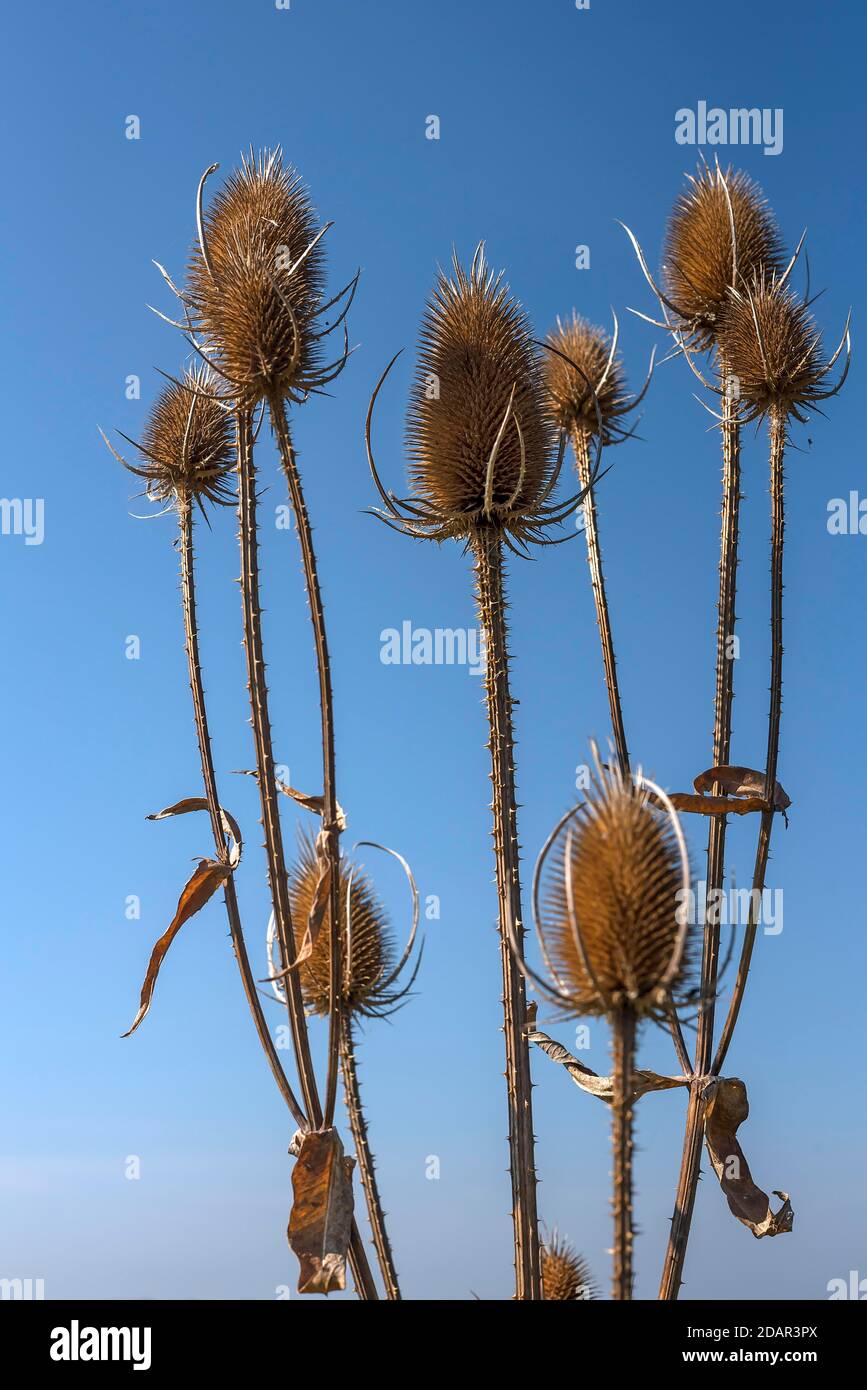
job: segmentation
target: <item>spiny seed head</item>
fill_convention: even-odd
[[[245,157],[215,197],[203,218],[205,255],[200,244],[194,247],[189,264],[186,295],[195,323],[219,369],[237,388],[238,398],[250,405],[271,392],[281,395],[303,394],[315,376],[321,357],[314,326],[323,291],[325,266],[322,242],[312,245],[321,227],[306,188],[295,168],[284,164],[280,150]]]
[[[227,476],[235,464],[230,414],[215,399],[216,383],[211,373],[204,367],[185,371],[181,382],[169,382],[162,390],[148,416],[139,450],[143,461],[140,473],[147,478],[147,494],[154,501],[176,500],[183,502],[197,500],[227,505],[234,499]]]
[[[569,1242],[561,1238],[555,1229],[549,1241],[541,1243],[541,1267],[543,1298],[547,1301],[589,1301],[597,1298],[588,1265]]]
[[[664,269],[667,295],[677,309],[697,348],[707,349],[716,341],[719,320],[734,280],[739,287],[764,271],[770,275],[782,267],[782,243],[776,221],[760,188],[744,172],[704,168],[695,176],[688,176],[688,187],[679,195],[669,220],[665,242]],[[733,255],[733,223],[736,270]]]
[[[383,988],[394,965],[394,942],[384,907],[376,895],[369,877],[341,857],[340,866],[340,911],[342,966],[345,972],[348,950],[350,954],[349,979],[343,981],[341,994],[349,1012],[375,1016],[391,1002],[383,996]],[[289,876],[290,904],[296,939],[301,941],[319,882],[319,867],[314,840],[305,834],[300,837],[299,854]],[[314,1013],[324,1016],[329,1014],[331,944],[327,915],[312,953],[299,967],[301,987],[305,1003]],[[346,936],[347,894],[350,898],[351,934]]]
[[[678,910],[684,903],[678,892],[686,886],[683,860],[673,818],[651,803],[648,792],[616,769],[600,768],[580,811],[569,821],[555,844],[540,928],[548,957],[562,985],[572,998],[568,1013],[598,1015],[626,1005],[639,1014],[650,1012],[660,1003],[660,991],[682,983],[685,964]]]
[[[563,324],[558,317],[556,329],[547,334],[547,343],[556,351],[546,352],[544,358],[544,373],[551,411],[557,425],[571,434],[579,430],[589,436],[597,436],[601,417],[604,443],[609,442],[609,425],[630,406],[621,355],[615,351],[612,355],[613,341],[606,332],[580,316],[573,310],[572,319]],[[575,363],[579,371],[569,364]]]
[[[520,534],[531,522],[553,470],[553,424],[547,410],[539,358],[526,315],[501,278],[488,269],[480,246],[468,273],[454,257],[452,278],[441,271],[421,325],[419,359],[408,412],[409,471],[412,487],[422,505],[456,536],[467,535],[476,526],[491,524]]]
[[[798,414],[799,407],[808,407],[816,399],[826,372],[821,336],[807,307],[787,288],[776,280],[761,276],[744,292],[731,292],[722,320],[719,339],[728,371],[737,383],[738,396],[761,415],[773,407],[787,414]]]

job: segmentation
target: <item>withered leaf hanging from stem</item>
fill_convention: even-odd
[[[275,784],[278,791],[292,799],[301,806],[315,814],[324,815],[324,796],[320,794],[308,794],[287,785],[279,779],[275,778]],[[338,802],[336,829],[341,832],[345,830],[347,825],[346,813]],[[257,770],[244,769],[239,775],[258,777]]]
[[[166,931],[153,948],[141,992],[140,1007],[131,1027],[122,1037],[128,1037],[136,1030],[149,1011],[156,982],[163,959],[183,924],[198,912],[232,873],[232,867],[209,859],[202,859],[182,892],[174,918]]]
[[[180,928],[203,907],[234,870],[240,861],[242,850],[242,836],[236,820],[221,805],[220,816],[223,829],[229,842],[225,862],[209,859],[201,859],[182,892],[174,918],[163,935],[154,946],[147,969],[140,997],[140,1007],[131,1027],[122,1037],[128,1037],[137,1029],[149,1011],[155,986],[163,960]],[[146,819],[155,821],[196,811],[209,809],[207,800],[201,796],[181,800],[155,814],[149,815]]]
[[[298,1292],[326,1294],[344,1289],[346,1260],[352,1227],[353,1209],[352,1174],[355,1160],[344,1155],[341,1139],[335,1128],[295,1135],[290,1150],[297,1158],[292,1177],[294,1199],[287,1233],[289,1244],[300,1263]]]
[[[527,1033],[528,1041],[535,1044],[553,1061],[563,1066],[576,1084],[582,1089],[609,1104],[613,1103],[614,1091],[613,1077],[600,1076],[575,1058],[564,1046],[541,1031],[534,1028]],[[648,1070],[635,1069],[633,1074],[634,1087],[631,1098],[633,1102],[649,1092],[689,1086],[689,1078],[685,1076],[664,1076]]]
[[[737,1130],[750,1114],[745,1084],[739,1078],[717,1078],[710,1082],[704,1094],[709,1097],[705,1114],[705,1137],[709,1156],[730,1209],[737,1219],[747,1226],[756,1238],[791,1232],[794,1215],[787,1193],[777,1190],[773,1192],[784,1203],[776,1213],[772,1211],[768,1196],[753,1181],[749,1166],[736,1136]]]
[[[694,779],[695,795],[687,793],[672,793],[670,799],[676,810],[708,815],[729,814],[742,815],[771,809],[765,795],[765,774],[759,770],[738,766],[720,765],[706,770]],[[785,820],[786,812],[792,803],[782,786],[776,781],[773,809],[782,813]],[[723,795],[708,795],[716,784],[722,789]]]

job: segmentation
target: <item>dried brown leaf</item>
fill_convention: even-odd
[[[709,1083],[704,1093],[708,1101],[705,1113],[705,1137],[709,1156],[731,1211],[758,1238],[791,1232],[794,1214],[787,1194],[777,1189],[773,1192],[784,1203],[776,1213],[772,1211],[768,1196],[753,1181],[748,1164],[736,1136],[737,1130],[750,1114],[745,1084],[739,1078],[719,1078]]]
[[[352,1173],[355,1159],[345,1157],[341,1140],[336,1128],[306,1133],[292,1146],[297,1158],[292,1177],[294,1199],[287,1233],[290,1246],[298,1258],[300,1265],[298,1293],[325,1293],[344,1290],[346,1259],[351,1233],[353,1210]]]
[[[323,816],[324,812],[324,797],[320,795],[307,794],[288,786],[277,778],[276,785],[278,790],[293,799],[299,804],[314,813]],[[337,829],[341,831],[345,830],[347,822],[346,814],[338,803],[337,808]]]
[[[678,812],[692,812],[705,815],[728,814],[744,815],[753,812],[760,812],[767,809],[767,803],[763,797],[747,797],[739,798],[723,796],[708,796],[683,793],[671,793],[669,798],[671,803]]]
[[[243,847],[242,836],[237,822],[232,815],[221,806],[219,810],[223,829],[230,843],[228,861],[230,867],[235,869],[240,861]],[[147,820],[156,821],[173,816],[209,809],[208,801],[204,798],[186,798],[154,814],[148,816]]]
[[[233,868],[213,860],[203,859],[199,863],[180,896],[175,916],[164,934],[159,939],[153,949],[142,988],[139,1010],[130,1029],[121,1036],[128,1037],[135,1031],[148,1013],[156,982],[163,959],[182,925],[198,912],[231,874]]]
[[[580,1062],[562,1045],[543,1032],[533,1029],[527,1032],[527,1040],[537,1045],[553,1061],[562,1065],[579,1087],[607,1103],[612,1103],[614,1095],[614,1082],[612,1077],[600,1076]],[[634,1085],[631,1098],[633,1102],[649,1092],[689,1086],[689,1078],[682,1076],[663,1076],[651,1071],[636,1069],[633,1074]]]
[[[735,797],[754,797],[763,799],[765,794],[765,773],[759,770],[738,766],[723,765],[713,767],[700,774],[693,782],[696,793],[703,794],[710,791],[715,783],[719,784],[725,794]],[[775,785],[774,808],[784,812],[793,803],[778,781]]]
[[[308,794],[287,785],[279,779],[275,779],[276,789],[313,813],[324,816],[324,796],[317,794]],[[347,816],[338,802],[336,810],[336,829],[341,832],[345,830],[347,825]],[[241,770],[240,775],[246,775],[258,777],[258,770]]]

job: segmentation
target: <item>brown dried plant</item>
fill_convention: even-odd
[[[371,448],[371,419],[377,395],[395,359],[387,367],[371,397],[366,430],[369,465],[384,507],[374,512],[393,529],[417,538],[461,539],[474,556],[478,608],[486,640],[486,686],[492,767],[494,839],[498,894],[517,1298],[534,1300],[542,1297],[529,1053],[525,1030],[528,1006],[520,964],[523,934],[515,787],[514,741],[502,546],[524,555],[529,542],[546,543],[543,532],[569,515],[584,493],[557,504],[548,503],[562,464],[562,450],[555,462],[553,422],[547,409],[540,361],[526,316],[500,277],[488,269],[481,244],[467,272],[454,257],[452,278],[441,272],[421,326],[419,358],[408,411],[409,472],[413,495],[403,500],[384,490]]]
[[[231,848],[232,824],[220,803],[211,743],[200,656],[197,613],[194,538],[195,506],[206,516],[206,504],[229,506],[235,501],[229,477],[234,462],[230,418],[224,405],[217,399],[215,379],[207,369],[187,370],[178,381],[172,381],[163,389],[147,419],[141,443],[129,440],[141,455],[139,464],[130,464],[103,438],[113,454],[128,470],[145,482],[145,495],[152,501],[175,509],[178,519],[181,586],[185,642],[196,732],[205,796],[203,801],[194,798],[171,809],[173,813],[206,808],[210,816],[218,864],[227,869],[222,881],[230,934],[246,998],[264,1052],[278,1086],[296,1123],[303,1123],[304,1113],[288,1082],[265,1018],[246,948],[234,880]],[[145,1015],[141,1011],[134,1028]]]
[[[588,1265],[582,1256],[577,1253],[571,1243],[561,1237],[556,1228],[541,1246],[541,1261],[543,1298],[547,1301],[590,1301],[598,1298]]]
[[[851,352],[848,316],[837,350],[826,360],[822,348],[822,339],[806,303],[800,300],[779,280],[760,276],[743,292],[733,291],[721,327],[721,348],[739,385],[739,404],[744,421],[761,418],[768,421],[771,510],[771,579],[770,602],[771,649],[770,692],[764,795],[753,880],[750,912],[731,999],[712,1067],[712,1075],[719,1076],[729,1047],[744,995],[758,923],[755,907],[764,890],[774,815],[785,808],[776,795],[782,701],[783,612],[783,572],[785,521],[785,455],[791,419],[805,424],[809,412],[840,391],[848,374]],[[838,380],[831,387],[824,384],[845,349],[846,358]]]
[[[667,230],[663,291],[655,284],[637,240],[629,233],[646,279],[660,302],[665,326],[697,378],[720,397],[719,423],[723,455],[723,494],[712,768],[723,775],[730,764],[734,663],[730,653],[734,634],[739,536],[741,424],[766,414],[770,421],[772,517],[771,615],[772,638],[771,697],[765,793],[753,885],[763,883],[774,810],[781,693],[782,629],[783,469],[786,419],[804,419],[804,409],[824,397],[823,378],[848,341],[846,333],[831,363],[823,364],[805,305],[800,305],[786,287],[804,238],[783,269],[782,242],[771,211],[757,186],[742,173],[722,172],[718,166],[695,177],[676,205]],[[709,914],[704,925],[700,1008],[680,1176],[660,1288],[661,1299],[678,1298],[697,1188],[706,1110],[706,1076],[717,1075],[726,1054],[742,998],[756,928],[751,914],[729,1011],[715,1056],[713,1043],[720,956],[719,918]],[[710,816],[707,877],[708,902],[720,893],[725,878],[725,813]],[[696,351],[713,351],[717,382],[708,381],[693,360]],[[708,790],[717,798],[725,791],[724,781],[716,780]]]
[[[164,276],[181,301],[185,321],[175,323],[223,381],[223,393],[234,409],[239,487],[239,527],[244,634],[258,783],[273,908],[281,954],[288,1009],[308,1128],[329,1129],[333,1124],[339,1068],[340,1018],[339,835],[343,825],[336,792],[333,698],[325,620],[311,529],[285,410],[285,398],[297,403],[318,392],[343,369],[349,349],[344,325],[344,351],[336,362],[323,365],[320,344],[346,317],[356,281],[330,301],[324,301],[324,262],[320,242],[328,226],[320,227],[298,172],[284,165],[279,149],[247,156],[206,211],[203,206],[203,188],[215,165],[201,177],[197,198],[198,245],[192,252],[185,288],[180,291]],[[321,865],[330,882],[328,906],[332,978],[328,1058],[324,1097],[321,1101],[311,1054],[299,979],[279,807],[263,649],[258,556],[257,474],[255,469],[253,411],[259,401],[267,402],[298,530],[317,658],[323,754]],[[353,1221],[350,1255],[357,1290],[364,1299],[377,1296],[357,1227]],[[350,296],[332,322],[320,328],[318,320],[348,292]]]
[[[655,282],[636,237],[626,228],[646,280],[656,296],[664,319],[650,321],[668,331],[693,372],[719,396],[723,472],[712,767],[723,767],[730,763],[734,665],[730,652],[735,628],[741,474],[740,451],[740,413],[728,365],[720,349],[719,330],[731,293],[761,274],[777,274],[782,263],[781,238],[771,211],[759,187],[741,171],[723,170],[701,168],[677,199],[667,227],[663,270],[664,290]],[[703,1003],[699,1014],[682,1162],[671,1232],[663,1270],[660,1298],[677,1298],[699,1175],[704,1109],[701,1079],[710,1068],[720,957],[720,924],[710,918],[704,925],[701,986]],[[711,816],[708,834],[707,890],[709,899],[721,891],[725,878],[726,817]],[[694,362],[695,352],[712,352],[718,384],[708,382]],[[784,283],[794,265],[794,257],[779,278]],[[718,796],[723,789],[716,783],[711,791]]]
[[[718,345],[720,318],[727,306],[729,290],[751,282],[756,275],[781,272],[784,261],[782,240],[773,214],[759,186],[742,171],[721,170],[718,165],[711,169],[705,166],[695,175],[687,175],[687,186],[677,198],[667,226],[663,263],[665,290],[663,301],[674,314],[694,347],[704,351]]]
[[[594,748],[596,769],[585,801],[558,822],[540,857],[534,890],[538,936],[550,979],[523,967],[543,997],[568,1017],[605,1015],[611,1027],[613,1058],[612,1122],[614,1239],[613,1246],[613,1298],[630,1301],[633,1291],[633,1108],[636,1097],[636,1036],[640,1020],[669,1016],[674,994],[684,987],[690,969],[687,918],[681,908],[689,888],[689,867],[684,839],[676,813],[662,790],[640,775],[631,779],[620,767],[603,767]],[[548,880],[544,903],[539,907],[539,882],[547,866]]]
[[[413,900],[412,924],[405,950],[398,960],[395,940],[385,910],[368,875],[342,856],[340,866],[341,956],[342,960],[340,1058],[345,1096],[373,1238],[388,1297],[398,1301],[401,1296],[391,1244],[386,1227],[358,1076],[354,1020],[384,1018],[396,1010],[405,1000],[415,980],[421,957],[420,951],[407,983],[397,988],[397,982],[411,958],[418,926],[418,895],[411,872],[401,856],[387,850],[401,862],[408,876]],[[322,932],[299,968],[301,987],[308,1011],[328,1018],[331,1008],[331,945],[329,933]],[[302,834],[289,885],[294,920],[308,921],[314,909],[320,882],[320,864],[314,839]]]
[[[620,766],[625,773],[629,771],[629,755],[618,680],[611,621],[602,561],[597,504],[593,479],[593,448],[595,439],[609,446],[630,437],[619,420],[638,406],[648,389],[653,371],[653,354],[644,387],[635,396],[629,392],[618,346],[619,326],[615,315],[613,336],[574,313],[564,325],[558,318],[556,329],[546,339],[545,380],[551,410],[558,427],[571,439],[579,481],[586,494],[583,504],[583,524],[614,739]]]

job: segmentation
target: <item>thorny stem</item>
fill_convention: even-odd
[[[333,1124],[337,1088],[340,1034],[340,1019],[343,1009],[340,993],[342,973],[340,919],[340,862],[338,812],[336,792],[334,713],[330,661],[318,570],[310,523],[282,397],[276,395],[269,398],[270,414],[297,526],[315,643],[320,701],[323,774],[323,811],[322,822],[330,871],[329,907],[330,971],[329,1043],[324,1122],[327,1127]]]
[[[705,916],[701,976],[701,1010],[698,1017],[694,1067],[687,1112],[683,1152],[670,1236],[664,1262],[659,1299],[675,1300],[679,1294],[700,1171],[705,1105],[702,1095],[710,1065],[714,1025],[714,1009],[719,963],[720,934],[719,913],[713,909]],[[715,713],[713,743],[713,766],[726,765],[730,758],[734,662],[728,645],[734,633],[738,556],[740,488],[740,431],[737,402],[728,389],[726,365],[720,360],[720,375],[723,383],[722,414],[723,487],[716,665]],[[716,904],[724,881],[726,816],[711,816],[709,825],[706,902]],[[723,790],[715,784],[711,791],[715,796]]]
[[[584,527],[593,594],[600,637],[614,739],[620,768],[624,775],[629,774],[629,756],[618,683],[611,625],[602,562],[597,512],[592,480],[591,446],[592,434],[579,426],[574,430],[573,443],[579,480],[586,493],[583,504]]]
[[[619,1008],[612,1019],[613,1085],[612,1122],[614,1232],[612,1297],[616,1300],[631,1300],[633,1292],[633,1102],[632,1098],[636,1032],[636,1017],[631,1007]]]
[[[256,478],[253,457],[251,412],[241,407],[236,413],[239,490],[239,534],[241,554],[241,584],[244,620],[244,638],[260,800],[271,897],[284,968],[295,961],[295,945],[276,786],[263,652],[259,590]],[[310,1128],[320,1128],[323,1117],[311,1056],[298,971],[290,970],[285,977],[286,997],[294,1048]],[[359,1297],[375,1301],[378,1296],[356,1222],[353,1222],[349,1259]]]
[[[504,1023],[516,1280],[516,1297],[520,1300],[537,1300],[542,1297],[536,1187],[529,1050],[526,1034],[527,1008],[524,979],[510,949],[510,935],[522,946],[523,934],[516,811],[513,726],[501,540],[494,526],[478,530],[473,540],[479,613],[487,638],[486,688],[490,733],[493,828],[499,908],[499,929],[503,983]]]
[[[771,674],[765,792],[768,809],[762,812],[754,871],[749,917],[736,979],[712,1069],[713,1075],[719,1075],[725,1060],[739,1014],[746,986],[757,929],[759,910],[756,905],[762,902],[774,818],[782,700],[783,563],[785,523],[784,502],[784,460],[786,441],[786,418],[783,410],[775,409],[770,418],[771,554]]]
[[[394,1301],[401,1301],[401,1294],[376,1176],[374,1159],[370,1146],[367,1124],[362,1102],[355,1056],[355,1045],[351,1015],[343,1009],[340,1020],[340,1059],[346,1102],[359,1170],[375,1247],[388,1299]]]
[[[179,504],[181,585],[186,649],[198,745],[205,791],[218,858],[224,862],[226,855],[226,837],[221,823],[220,806],[211,746],[200,659],[196,603],[192,505],[190,499],[182,499]],[[307,1127],[304,1113],[286,1077],[265,1019],[246,949],[233,874],[224,884],[224,897],[232,942],[246,997],[262,1047],[280,1091],[297,1125]]]

